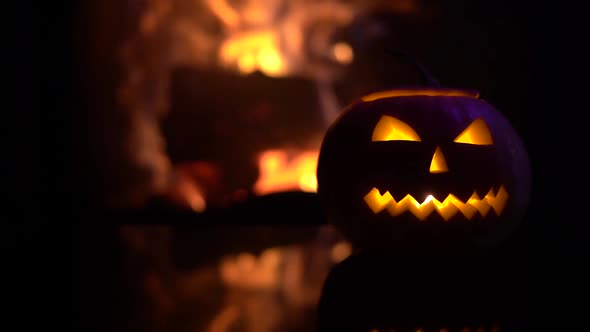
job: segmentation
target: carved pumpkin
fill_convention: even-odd
[[[521,219],[528,204],[530,191],[530,167],[528,157],[519,135],[504,116],[475,91],[434,87],[409,87],[377,92],[364,96],[347,107],[327,131],[321,147],[317,171],[318,193],[330,222],[334,223],[352,242],[361,247],[396,248],[402,247],[448,249],[470,245],[493,245],[505,237]]]

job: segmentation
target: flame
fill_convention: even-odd
[[[377,188],[373,188],[364,198],[365,202],[374,213],[378,213],[386,208],[393,217],[399,215],[406,211],[411,211],[419,220],[424,220],[435,210],[447,221],[451,219],[459,210],[469,221],[478,211],[484,218],[492,207],[496,214],[500,215],[504,208],[508,197],[508,193],[502,185],[496,194],[492,188],[482,200],[475,192],[465,203],[450,193],[442,202],[430,195],[426,198],[423,203],[419,203],[414,197],[408,194],[397,203],[390,193],[386,192],[382,196]]]
[[[333,87],[334,81],[342,79],[342,69],[356,58],[351,45],[336,39],[344,28],[349,27],[355,18],[377,10],[408,14],[421,12],[416,0],[371,1],[361,0],[342,1],[338,0],[149,0],[128,7],[132,16],[139,18],[136,32],[127,35],[118,52],[124,72],[116,95],[124,108],[123,120],[135,129],[123,146],[141,147],[122,151],[129,154],[128,162],[117,169],[129,169],[141,175],[141,186],[113,198],[113,203],[132,204],[144,202],[150,197],[166,190],[174,168],[166,151],[165,140],[158,125],[161,116],[170,111],[170,82],[174,68],[186,66],[217,70],[221,67],[244,75],[258,70],[269,76],[298,76],[315,81],[325,126],[330,124],[341,109]],[[190,205],[197,211],[204,210],[202,194],[187,194],[192,197]],[[310,175],[302,180],[308,190],[315,186]],[[210,192],[205,191],[208,204],[212,205]],[[148,172],[136,172],[145,168]]]
[[[248,74],[258,70],[271,77],[287,75],[288,67],[279,50],[279,37],[277,33],[271,30],[262,30],[237,34],[226,39],[220,48],[219,55],[223,65],[228,66],[236,66],[239,72],[243,74]]]
[[[179,181],[176,188],[177,192],[173,198],[178,201],[178,203],[187,205],[193,210],[200,213],[205,211],[206,207],[206,202],[205,197],[202,190],[195,182],[190,179],[182,177]]]
[[[226,1],[220,0],[205,0],[206,4],[216,17],[220,19],[226,26],[234,27],[238,25],[240,19],[238,14]]]
[[[226,0],[206,0],[205,3],[209,9],[222,23],[223,35],[219,44],[218,59],[223,67],[237,71],[241,74],[248,74],[257,70],[271,77],[282,77],[295,74],[304,74],[319,75],[317,70],[311,70],[317,64],[312,64],[310,52],[343,65],[349,65],[354,59],[352,46],[343,42],[335,42],[329,39],[330,33],[320,37],[321,41],[310,49],[305,40],[313,38],[307,32],[312,25],[329,21],[331,32],[350,23],[358,9],[358,5],[347,4],[337,1],[312,2],[303,0],[286,2],[282,0],[249,0],[236,4]]]
[[[219,204],[220,199],[218,194],[221,187],[221,174],[219,169],[214,163],[206,161],[196,161],[177,164],[174,168],[174,174],[169,189],[164,195],[170,202],[183,208],[187,208],[199,213],[204,212],[210,206],[214,206]],[[236,196],[241,193],[236,192]]]
[[[300,190],[306,192],[315,192],[317,188],[316,168],[319,155],[319,151],[306,151],[297,153],[295,157],[289,160],[289,156],[286,150],[269,150],[262,153],[259,159],[259,177],[254,186],[254,192],[259,195],[269,194],[275,192],[294,190]]]

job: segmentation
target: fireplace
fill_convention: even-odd
[[[516,88],[494,95],[494,76],[509,72],[480,66],[489,40],[473,38],[478,29],[458,32],[460,10],[419,0],[371,1],[345,0],[129,0],[117,16],[130,24],[118,24],[124,37],[114,50],[121,72],[112,89],[118,113],[110,118],[122,122],[118,129],[105,119],[98,128],[96,168],[105,169],[99,188],[114,188],[97,200],[119,223],[114,234],[124,249],[121,258],[125,280],[117,291],[129,298],[130,323],[139,331],[267,332],[314,331],[315,311],[325,277],[332,267],[350,255],[355,248],[324,220],[316,195],[315,168],[323,135],[344,106],[363,94],[396,85],[418,83],[419,77],[412,68],[391,59],[385,49],[406,49],[428,64],[439,78],[450,85],[479,88],[498,104],[522,109],[522,78],[507,74]],[[104,21],[109,21],[110,10],[103,10]],[[131,293],[124,287],[131,286],[137,291]],[[521,47],[517,42],[503,47]],[[518,128],[519,118],[511,117]]]

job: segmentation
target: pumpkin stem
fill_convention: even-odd
[[[440,87],[440,84],[420,62],[416,58],[401,50],[397,50],[387,49],[387,53],[391,55],[396,57],[401,58],[414,65],[421,75],[422,80],[425,85],[433,87]]]

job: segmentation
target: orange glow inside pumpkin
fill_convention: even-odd
[[[443,173],[448,171],[447,163],[440,147],[437,147],[435,151],[431,162],[430,169],[429,168],[430,173]]]
[[[376,214],[385,209],[393,216],[399,215],[406,211],[410,211],[420,220],[424,220],[435,210],[447,221],[460,212],[470,221],[478,211],[484,218],[492,207],[498,216],[502,213],[509,195],[502,185],[496,194],[492,188],[482,200],[475,192],[465,203],[452,194],[448,195],[442,202],[430,195],[420,204],[412,195],[408,194],[398,202],[393,197],[388,191],[381,195],[376,187],[363,197],[370,209]],[[412,141],[420,141],[419,135],[406,123],[394,117],[385,115],[379,120],[372,133],[372,141],[391,141],[395,140]],[[489,128],[483,119],[477,118],[453,141],[457,143],[483,145],[493,145],[493,140]],[[446,160],[441,149],[438,145],[433,155],[429,169],[429,173],[444,173],[449,171]]]
[[[445,90],[423,89],[399,89],[395,90],[384,91],[378,92],[367,95],[361,98],[362,101],[365,102],[373,101],[386,98],[396,97],[415,96],[453,96],[464,97],[479,98],[479,93],[475,92],[466,91],[458,90]]]
[[[391,141],[395,140],[410,141],[421,141],[419,135],[409,125],[402,121],[396,118],[389,116],[382,116],[376,126],[373,132],[372,137],[372,141]]]
[[[455,138],[454,142],[459,143],[471,144],[480,145],[493,145],[493,140],[490,131],[487,125],[483,119],[479,118],[471,123],[464,131]]]
[[[497,215],[501,214],[504,208],[508,198],[508,194],[504,186],[501,186],[496,194],[492,187],[484,198],[480,198],[475,191],[466,203],[450,193],[442,202],[431,195],[430,195],[420,204],[412,195],[408,194],[398,202],[387,190],[382,196],[377,188],[373,188],[369,193],[364,196],[364,200],[372,211],[376,214],[386,209],[392,216],[397,216],[407,211],[411,212],[420,220],[425,220],[435,209],[447,222],[460,211],[470,221],[478,211],[484,217],[488,214],[489,210],[493,209]]]

